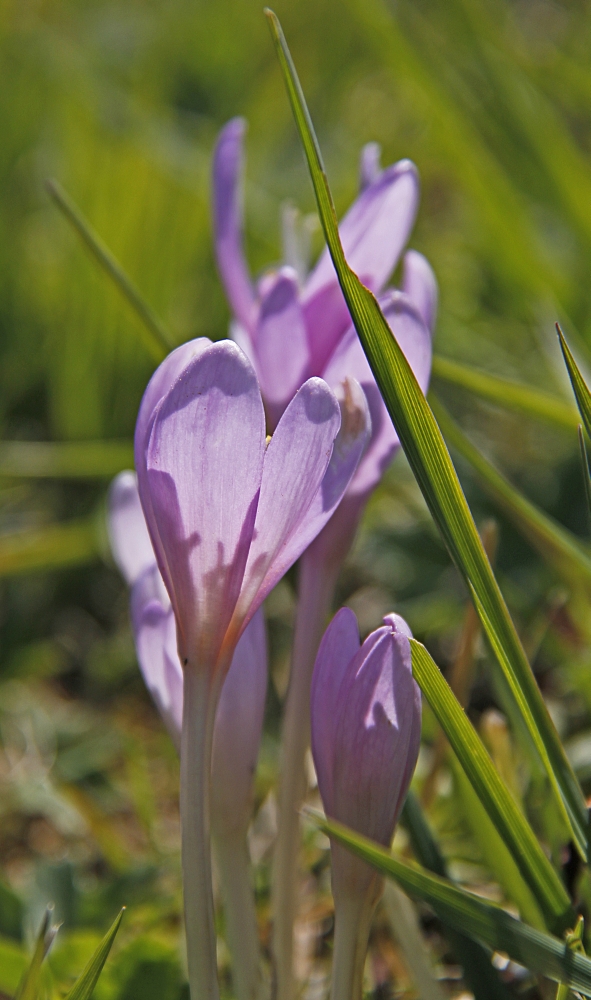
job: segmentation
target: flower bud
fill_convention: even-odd
[[[392,615],[360,645],[356,617],[350,609],[342,608],[326,631],[317,656],[312,684],[311,699],[312,748],[320,792],[327,815],[385,846],[389,846],[415,767],[420,743],[421,715],[420,691],[412,676],[409,626],[398,616]],[[369,867],[341,846],[332,844],[333,894],[365,894],[371,886],[380,885]]]

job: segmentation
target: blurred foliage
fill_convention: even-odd
[[[194,335],[225,336],[229,314],[213,261],[209,207],[209,157],[218,128],[236,113],[249,119],[245,201],[248,255],[255,273],[281,258],[280,208],[287,199],[311,213],[314,201],[261,5],[250,0],[86,0],[7,0],[0,8],[0,126],[0,430],[7,444],[0,468],[0,996],[14,996],[48,901],[63,924],[47,960],[48,987],[66,993],[124,903],[129,910],[95,993],[96,1000],[179,1000],[186,997],[182,951],[176,757],[139,680],[128,624],[127,594],[106,553],[100,522],[106,480],[127,453],[141,394],[154,364],[139,335],[138,320],[85,251],[46,195],[44,179],[55,176],[123,266],[177,343]],[[589,3],[578,0],[279,0],[276,4],[310,104],[338,208],[343,211],[356,194],[358,149],[368,140],[382,143],[384,163],[409,156],[419,167],[424,194],[412,245],[429,255],[440,282],[441,307],[436,340],[437,353],[505,379],[515,379],[572,404],[552,324],[560,320],[584,370],[591,354],[591,92]],[[340,581],[339,599],[354,608],[364,634],[395,607],[444,668],[455,661],[467,599],[403,459],[399,456],[369,506],[359,539]],[[462,481],[479,522],[494,513],[500,523],[499,580],[586,793],[591,793],[591,660],[578,587],[541,559],[482,490],[466,463],[458,463]],[[532,501],[577,536],[588,539],[588,514],[575,432],[545,425],[436,377],[433,386],[477,447]],[[473,803],[446,757],[432,773],[437,724],[427,708],[416,790],[432,785],[426,813],[454,878],[493,899],[517,902],[509,865],[495,871],[487,829],[474,832]],[[272,672],[252,834],[261,935],[267,953],[270,940],[268,886],[281,703],[287,680],[295,578],[292,572],[267,602]],[[331,914],[329,869],[325,838],[307,827],[297,947],[298,974],[323,988],[330,958]],[[506,734],[504,766],[537,830],[554,830],[549,846],[586,910],[591,902],[591,886],[570,861],[541,776]],[[368,989],[410,991],[412,982],[383,910],[374,927],[367,970]],[[491,709],[505,709],[504,693],[493,687],[483,644],[475,647],[469,712],[483,733]],[[461,972],[440,923],[427,908],[420,910],[422,929],[449,996],[462,992]],[[535,983],[509,964],[503,975],[517,989],[541,996]],[[34,442],[68,442],[68,453],[31,451]],[[224,992],[230,994],[229,957],[222,939],[220,955]],[[405,857],[412,848],[402,828],[394,846]]]

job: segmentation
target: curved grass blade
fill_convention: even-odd
[[[152,309],[145,301],[141,294],[109,249],[95,232],[74,203],[54,178],[46,181],[47,190],[52,199],[67,220],[76,231],[89,252],[116,286],[141,321],[142,337],[144,345],[156,362],[160,363],[175,345]]]
[[[122,441],[46,442],[13,441],[0,443],[0,477],[29,478],[111,478],[124,469],[133,468],[133,446],[131,442]]]
[[[93,992],[120,926],[125,908],[123,908],[113,923],[88,963],[81,975],[65,998],[65,1000],[89,1000]]]
[[[49,571],[89,562],[99,557],[102,550],[100,530],[95,517],[44,527],[0,535],[0,579],[35,571]]]
[[[499,977],[490,960],[490,956],[480,943],[473,940],[468,936],[445,926],[445,933],[457,958],[463,967],[464,978],[475,995],[475,1000],[509,1000],[509,994]],[[448,878],[445,861],[427,823],[416,796],[411,790],[407,796],[401,817],[401,821],[409,834],[414,854],[423,867],[430,870],[444,879]]]
[[[500,506],[540,554],[552,564],[565,580],[579,586],[583,583],[587,588],[591,588],[591,553],[582,542],[529,501],[513,487],[467,438],[437,398],[432,397],[431,402],[432,410],[448,443],[467,460],[476,472],[486,491]]]
[[[563,884],[544,852],[534,832],[500,777],[482,741],[464,712],[444,677],[424,646],[415,640],[411,641],[413,675],[430,705],[471,785],[515,862],[523,879],[536,899],[548,927],[559,934],[574,924],[574,914],[569,897]]]
[[[53,906],[48,906],[45,912],[37,938],[31,962],[23,978],[15,996],[14,1000],[37,1000],[39,989],[42,963],[58,931],[58,927],[50,925],[53,912]]]
[[[403,863],[382,847],[343,826],[335,821],[326,819],[314,810],[307,808],[304,812],[313,819],[324,833],[340,842],[386,877],[395,879],[408,894],[429,904],[444,924],[495,951],[505,952],[512,959],[535,973],[568,985],[587,997],[591,997],[591,960],[571,950],[565,942],[547,933],[536,930],[512,916],[500,907],[416,866]]]
[[[579,422],[574,408],[553,396],[526,385],[498,377],[438,355],[433,355],[432,374],[450,384],[464,388],[481,398],[503,407],[547,422],[558,428],[573,431]]]
[[[307,159],[325,237],[348,308],[410,465],[451,556],[465,580],[491,647],[546,771],[558,805],[580,854],[586,861],[588,850],[588,813],[582,792],[546,707],[482,545],[473,519],[437,423],[408,363],[391,332],[375,298],[347,265],[339,236],[337,219],[319,148],[300,84],[278,20],[272,11],[266,10],[294,115]]]
[[[583,421],[587,433],[591,438],[591,394],[571,352],[559,324],[555,324],[564,358],[573,389],[577,405]]]
[[[588,510],[591,516],[591,474],[589,464],[589,459],[586,444],[584,438],[582,425],[579,424],[577,430],[583,470],[583,478]]]

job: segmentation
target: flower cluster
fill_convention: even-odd
[[[239,1000],[254,1000],[259,990],[258,946],[246,840],[265,701],[267,670],[263,601],[287,570],[300,559],[299,601],[290,686],[285,709],[280,800],[280,826],[275,855],[275,952],[279,998],[291,996],[291,945],[298,808],[304,792],[300,778],[310,729],[320,791],[327,814],[386,845],[390,841],[416,762],[420,733],[420,695],[412,678],[408,626],[394,614],[361,645],[354,614],[342,608],[322,637],[338,571],[352,540],[367,499],[400,445],[351,322],[327,250],[307,277],[285,263],[253,282],[243,253],[240,180],[244,123],[235,119],[221,132],[213,158],[214,224],[218,264],[232,310],[231,339],[214,343],[203,337],[177,347],[153,374],[140,406],[135,435],[135,473],[122,473],[111,487],[109,524],[113,554],[131,590],[131,616],[140,670],[181,757],[181,824],[188,965],[192,999],[218,997],[211,875],[210,832],[217,856]],[[362,152],[360,196],[342,221],[341,238],[350,265],[378,297],[385,316],[424,391],[428,384],[437,289],[428,261],[412,250],[405,253],[401,290],[386,288],[407,242],[419,202],[416,169],[406,160],[381,171],[377,147],[370,145]],[[380,880],[361,862],[333,844],[333,891],[337,916],[333,980],[335,994],[359,995],[369,922],[380,891]]]

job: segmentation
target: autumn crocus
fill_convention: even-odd
[[[360,645],[357,621],[352,611],[344,607],[333,619],[322,640],[315,665],[311,693],[312,752],[318,779],[318,786],[327,815],[385,846],[390,844],[417,760],[421,727],[421,694],[412,676],[408,625],[397,615],[392,615]],[[332,1000],[360,1000],[362,993],[362,977],[371,917],[382,890],[382,878],[365,863],[335,841],[331,842],[333,895],[335,906]]]
[[[292,954],[299,833],[298,810],[305,793],[305,754],[309,739],[308,702],[313,664],[327,616],[331,609],[338,572],[350,548],[367,501],[399,447],[399,441],[351,321],[327,249],[307,278],[285,265],[265,273],[256,283],[251,280],[242,245],[241,185],[244,121],[235,118],[222,130],[216,146],[213,165],[214,217],[218,266],[233,313],[232,334],[252,360],[259,378],[269,426],[273,428],[293,393],[308,375],[319,375],[334,387],[345,377],[355,377],[362,386],[371,411],[372,431],[365,453],[341,504],[327,525],[304,554],[299,567],[298,600],[290,681],[284,711],[279,798],[279,831],[275,847],[272,895],[274,947],[279,1000],[292,1000]],[[401,291],[385,287],[409,238],[418,205],[418,178],[415,166],[406,159],[381,170],[379,146],[372,142],[361,151],[361,193],[340,224],[340,234],[348,264],[379,298],[380,306],[422,389],[426,391],[430,373],[432,349],[431,339],[437,308],[437,286],[431,267],[423,256],[412,249],[404,254]]]
[[[213,739],[211,797],[211,824],[233,967],[234,988],[238,1000],[254,1000],[259,990],[259,950],[255,906],[248,852],[247,833],[252,813],[254,779],[262,729],[267,683],[267,651],[263,613],[258,609],[239,640],[221,692],[216,714]],[[123,472],[116,477],[110,489],[108,526],[114,558],[131,589],[132,624],[138,660],[143,677],[175,745],[180,752],[183,703],[183,675],[177,649],[174,614],[156,562],[139,499],[136,475],[131,472]]]
[[[181,812],[183,871],[189,976],[192,1000],[218,997],[209,842],[209,794],[214,717],[220,692],[240,636],[268,593],[328,521],[346,490],[368,438],[369,418],[364,394],[354,379],[347,381],[339,399],[321,379],[311,378],[298,390],[267,445],[264,409],[254,368],[239,348],[229,340],[213,344],[202,338],[178,348],[163,362],[148,385],[139,411],[135,437],[135,458],[140,498],[155,556],[174,611],[178,653],[183,671],[183,713],[181,743]]]

